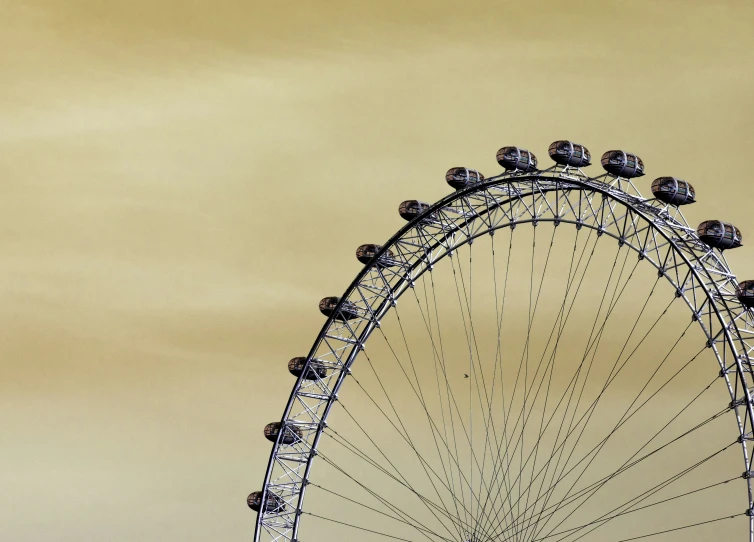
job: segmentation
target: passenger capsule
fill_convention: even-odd
[[[460,190],[474,184],[476,184],[484,181],[484,176],[479,172],[475,170],[462,167],[455,167],[448,170],[446,174],[446,180],[448,184],[456,190]]]
[[[748,308],[754,307],[754,280],[747,280],[738,284],[736,290],[736,294],[741,304]]]
[[[668,204],[679,205],[691,204],[695,202],[695,192],[693,186],[689,183],[683,180],[672,177],[659,177],[653,181],[651,188],[652,192],[657,199]]]
[[[370,244],[366,244],[358,247],[356,254],[357,259],[364,264],[370,264],[378,252],[382,249],[382,245]],[[395,265],[393,252],[387,249],[376,263],[380,267],[390,267],[391,265]]]
[[[306,374],[302,377],[307,380],[317,380],[317,378],[325,378],[327,375],[327,369],[319,360],[312,360],[309,365],[308,370],[305,370],[307,359],[306,357],[293,357],[288,364],[288,369],[290,373],[297,377],[298,377],[305,373]]]
[[[293,444],[302,438],[302,434],[300,429],[294,425],[286,425],[282,436],[279,443],[287,445]],[[281,422],[273,422],[266,425],[264,429],[264,435],[269,441],[274,442],[276,441],[281,430]]]
[[[628,153],[621,150],[606,151],[602,156],[601,161],[602,166],[607,172],[619,177],[628,178],[632,178],[639,177],[644,175],[644,165],[642,160],[634,154]]]
[[[710,220],[701,223],[697,229],[697,235],[702,242],[713,248],[717,248],[721,250],[736,248],[742,246],[742,236],[740,230],[731,224],[715,220]]]
[[[591,156],[589,150],[582,145],[563,140],[554,142],[548,148],[548,154],[552,160],[561,165],[575,167],[584,167],[590,165]]]
[[[359,316],[358,308],[352,302],[345,301],[336,313],[336,307],[341,298],[337,297],[326,297],[321,300],[319,304],[319,309],[321,313],[328,317],[329,317],[335,314],[334,319],[342,321],[349,320]]]
[[[536,171],[537,167],[537,159],[534,154],[527,150],[511,146],[500,148],[496,156],[498,163],[508,171],[516,170],[526,172]]]
[[[408,200],[401,203],[399,207],[399,213],[401,217],[408,221],[410,221],[427,211],[431,206],[427,203],[415,200]]]
[[[265,504],[265,512],[278,512],[285,509],[285,502],[281,497],[268,491],[267,494],[267,498]],[[261,490],[250,494],[247,499],[247,503],[250,509],[259,512],[261,508],[261,504],[263,492]]]

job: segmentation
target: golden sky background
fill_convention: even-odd
[[[290,357],[307,353],[323,321],[316,307],[321,296],[341,294],[360,267],[352,254],[360,243],[385,241],[402,223],[396,205],[406,198],[434,201],[449,192],[443,175],[450,166],[467,165],[490,175],[501,170],[493,158],[499,146],[514,144],[533,150],[545,164],[549,142],[566,138],[585,144],[597,158],[607,149],[622,148],[643,157],[649,174],[637,182],[647,195],[651,178],[673,174],[695,184],[699,202],[687,211],[692,224],[712,217],[732,221],[742,229],[746,246],[728,257],[741,279],[754,277],[754,219],[747,196],[754,134],[754,3],[744,0],[526,1],[283,2],[144,0],[0,1],[0,246],[0,487],[0,523],[4,541],[139,540],[249,540],[255,519],[243,499],[261,484],[270,447],[260,433],[265,423],[279,418],[294,380],[284,366]]]

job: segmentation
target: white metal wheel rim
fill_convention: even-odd
[[[398,271],[378,267],[373,263],[363,269],[341,298],[341,302],[351,302],[361,309],[362,317],[344,323],[329,316],[307,358],[325,359],[321,351],[329,352],[330,374],[325,380],[307,381],[300,376],[295,383],[282,419],[299,427],[305,436],[298,445],[282,447],[279,439],[273,446],[263,485],[263,501],[257,517],[255,541],[260,541],[266,532],[270,540],[297,541],[299,521],[309,473],[329,411],[356,357],[379,321],[411,283],[448,254],[472,240],[497,229],[528,223],[551,222],[589,228],[622,242],[659,270],[673,257],[676,267],[687,272],[681,284],[665,271],[664,276],[676,289],[694,314],[718,360],[721,377],[725,379],[737,420],[746,473],[752,470],[746,442],[754,439],[752,427],[754,408],[749,388],[752,371],[749,359],[754,343],[748,342],[754,331],[754,318],[735,296],[736,281],[722,254],[702,244],[676,207],[642,198],[631,182],[611,175],[591,179],[575,168],[557,166],[535,174],[505,173],[451,194],[431,206],[429,210],[397,232],[381,249],[380,255],[390,249],[401,266]],[[286,502],[286,510],[274,513],[264,512],[267,491],[275,493]],[[753,508],[751,479],[747,476],[748,510]],[[749,515],[749,540],[754,542],[754,516]],[[374,294],[375,283],[385,289],[381,295]],[[691,296],[689,292],[698,292],[705,296]],[[296,404],[300,408],[291,418]]]

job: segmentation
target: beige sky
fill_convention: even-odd
[[[411,196],[431,202],[449,192],[442,178],[448,167],[463,164],[496,173],[495,150],[508,143],[530,148],[544,161],[549,142],[566,137],[586,144],[596,156],[612,147],[637,152],[648,166],[643,189],[658,175],[677,175],[695,184],[699,201],[687,214],[693,223],[709,218],[729,219],[754,240],[754,221],[747,197],[754,118],[754,4],[747,1],[405,2],[130,1],[0,1],[0,242],[3,248],[0,264],[0,464],[0,523],[6,540],[249,540],[254,519],[243,498],[261,483],[269,448],[260,435],[263,424],[279,417],[293,381],[284,362],[307,351],[323,321],[315,307],[321,296],[340,294],[359,269],[352,253],[359,244],[387,239],[402,223],[395,208]],[[740,278],[749,278],[754,259],[748,245],[728,258]]]

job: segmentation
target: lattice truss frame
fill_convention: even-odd
[[[284,541],[295,542],[310,470],[330,411],[354,361],[383,316],[424,272],[465,244],[501,228],[545,221],[591,228],[635,250],[639,259],[649,262],[672,285],[678,297],[683,297],[716,357],[730,394],[730,407],[736,416],[745,467],[743,476],[748,486],[749,541],[754,542],[754,506],[751,479],[754,475],[747,443],[754,440],[754,406],[752,402],[754,374],[754,312],[741,305],[736,295],[737,282],[722,253],[702,243],[676,206],[644,198],[629,180],[607,174],[592,179],[576,168],[557,166],[534,173],[507,172],[448,195],[396,233],[344,293],[333,315],[328,318],[307,357],[307,366],[295,384],[282,417],[282,428],[273,447],[263,486],[263,497],[255,531],[255,542]],[[326,367],[328,375],[311,380],[304,378],[312,359]],[[287,425],[296,425],[302,436],[289,446],[281,442]],[[358,316],[349,320],[336,317],[346,301],[358,309]],[[266,512],[268,491],[278,496],[285,506]],[[389,267],[378,263],[390,250],[392,254]]]

